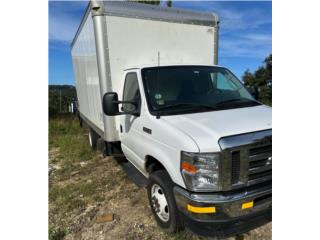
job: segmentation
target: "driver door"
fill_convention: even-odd
[[[140,132],[142,128],[141,116],[135,116],[130,114],[126,114],[119,117],[121,117],[120,133],[122,150],[127,159],[139,169],[143,172],[144,166],[144,162],[142,158],[139,154],[139,152],[141,156],[142,141],[143,143],[142,137]],[[137,106],[128,103],[122,105],[122,111],[126,112],[130,112],[136,110],[140,113],[141,111],[141,96],[139,86],[138,76],[136,72],[129,72],[126,74],[123,93],[123,101],[137,101]]]

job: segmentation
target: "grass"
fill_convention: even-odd
[[[69,167],[82,161],[86,161],[91,159],[98,154],[91,149],[86,138],[85,133],[79,126],[78,119],[71,116],[66,116],[62,118],[56,118],[49,120],[49,149],[55,148],[59,149],[59,154],[61,166],[64,171],[72,169]]]
[[[63,219],[66,214],[70,214],[74,212],[80,212],[89,204],[104,200],[103,189],[108,179],[102,178],[96,179],[91,174],[94,169],[97,162],[101,158],[98,152],[92,150],[89,146],[85,130],[80,128],[77,118],[70,116],[66,116],[58,118],[49,119],[49,164],[55,168],[53,172],[49,177],[49,239],[63,239],[67,231],[68,224],[58,220]]]
[[[61,230],[60,228],[56,229],[49,229],[49,240],[60,240],[64,238],[66,234],[66,231],[65,230]]]

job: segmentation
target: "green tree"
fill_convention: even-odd
[[[49,117],[51,117],[55,115],[68,113],[70,104],[72,100],[77,98],[76,95],[76,90],[74,86],[68,85],[49,85],[49,113]]]
[[[272,54],[271,54],[263,61],[264,65],[259,67],[254,73],[252,73],[248,70],[245,71],[243,77],[242,75],[242,80],[244,83],[246,87],[252,88],[256,88],[259,92],[259,98],[258,100],[268,105],[272,105]]]

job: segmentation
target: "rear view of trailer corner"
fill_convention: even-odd
[[[91,1],[82,20],[71,46],[71,51],[75,77],[80,121],[89,127],[89,142],[93,148],[97,147],[109,156],[125,156],[140,174],[148,180],[147,188],[151,209],[157,222],[162,228],[175,232],[187,227],[199,235],[212,236],[219,234],[225,236],[243,233],[271,221],[271,191],[272,141],[271,108],[257,102],[254,98],[230,70],[218,65],[218,42],[219,20],[215,13],[200,12],[142,4],[124,1]]]

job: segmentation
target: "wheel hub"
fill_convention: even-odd
[[[151,193],[152,207],[157,215],[162,221],[167,222],[169,219],[169,209],[165,194],[164,193],[164,192],[160,186],[156,184],[154,184],[151,189]]]
[[[88,135],[89,139],[89,143],[91,147],[92,145],[92,138],[91,131],[89,131]]]

